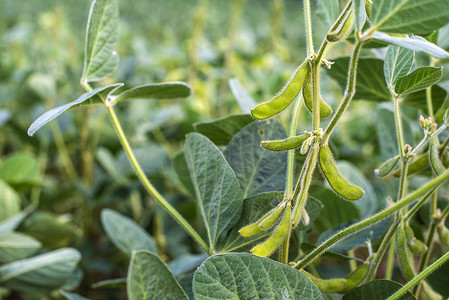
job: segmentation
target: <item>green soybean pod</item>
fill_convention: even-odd
[[[439,157],[438,147],[436,143],[436,139],[434,138],[433,138],[430,143],[429,152],[429,161],[432,168],[434,172],[437,176],[443,174],[446,170],[444,166]]]
[[[418,156],[412,160],[408,167],[408,173],[406,174],[411,175],[417,173],[422,170],[428,167],[429,163],[429,156],[425,154]],[[396,177],[400,177],[400,169],[393,171],[391,174]]]
[[[284,86],[278,94],[271,99],[258,105],[251,109],[251,113],[254,118],[259,119],[266,119],[271,117],[277,114],[285,109],[298,95],[309,72],[309,63],[307,58],[295,71],[291,77]]]
[[[286,204],[285,200],[276,207],[271,211],[269,215],[262,219],[261,220],[258,224],[259,228],[265,231],[266,230],[273,226],[278,220],[284,211]]]
[[[291,208],[288,204],[284,210],[284,214],[282,219],[278,226],[273,233],[267,240],[251,249],[251,253],[258,256],[266,257],[272,254],[280,245],[287,235],[290,227],[291,217]]]
[[[317,278],[312,275],[304,270],[300,270],[303,274],[317,286],[322,293],[326,293],[326,294],[339,292],[345,288],[347,284],[347,279],[343,278],[329,279],[323,279]]]
[[[267,212],[255,222],[244,227],[239,230],[239,234],[244,237],[251,237],[259,234],[263,232],[263,230],[259,227],[259,223],[265,218],[269,216],[276,208],[276,207]]]
[[[439,238],[442,244],[449,247],[449,230],[442,222],[437,228]]]
[[[327,143],[320,148],[319,157],[320,166],[323,174],[334,191],[343,197],[349,200],[356,200],[361,198],[364,194],[364,190],[357,186],[350,183],[342,176],[337,168],[330,149]]]
[[[397,228],[395,238],[396,236],[396,241],[395,248],[401,271],[405,279],[409,281],[410,280],[415,276],[415,273],[411,266],[409,259],[409,257],[406,244],[404,228],[403,224],[399,224],[398,229]]]
[[[312,112],[313,93],[312,88],[313,90],[312,83],[312,73],[310,70],[303,85],[303,98],[305,105],[310,112]],[[322,95],[319,95],[320,107],[320,118],[325,118],[331,115],[332,113],[332,108],[326,103],[324,101],[321,96]]]
[[[339,291],[339,293],[347,293],[359,285],[366,276],[368,273],[370,264],[368,263],[370,262],[365,262],[358,267],[346,277],[347,281],[347,283],[345,288]]]
[[[379,168],[374,171],[376,176],[382,177],[386,176],[391,173],[391,172],[400,160],[400,156],[398,155],[396,156],[391,158],[387,160],[379,166]]]
[[[302,144],[310,135],[306,133],[301,135],[290,137],[282,140],[262,141],[260,143],[263,148],[267,150],[274,151],[285,151],[295,149],[301,147]]]
[[[428,248],[424,243],[416,238],[412,229],[407,222],[404,225],[404,232],[406,241],[408,246],[412,253],[419,255],[421,255],[427,252]]]
[[[341,16],[342,20],[340,23],[335,23],[331,29],[329,31],[326,37],[326,39],[330,42],[336,42],[344,38],[351,31],[354,21],[354,15],[352,7],[352,1],[349,1],[342,13],[340,14],[339,19]]]

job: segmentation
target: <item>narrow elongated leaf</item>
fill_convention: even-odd
[[[236,115],[231,115],[217,120],[200,122],[193,124],[196,131],[204,135],[217,145],[227,145],[236,134],[243,128],[247,125],[255,121],[249,114],[240,114]]]
[[[306,299],[310,300],[323,298],[319,290],[306,276],[297,270],[286,265],[267,258],[258,257],[250,254],[242,253],[229,253],[213,256],[206,260],[196,271],[194,277],[193,287],[195,299],[219,300],[224,299]]]
[[[363,0],[355,0],[353,1],[354,9],[355,27],[357,31],[358,31],[362,30],[364,23],[365,25],[366,18],[365,1]]]
[[[119,287],[126,287],[127,279],[128,278],[117,278],[115,279],[104,280],[93,284],[92,283],[91,287],[96,289],[97,288]]]
[[[443,26],[449,22],[449,2],[446,0],[379,0],[373,2],[371,17],[373,26],[382,31],[392,33],[422,33],[431,32]]]
[[[384,73],[386,82],[389,87],[393,87],[398,79],[406,75],[410,70],[413,64],[414,58],[414,52],[411,50],[395,46],[389,46],[387,52],[384,63]]]
[[[402,95],[422,90],[435,84],[441,79],[442,75],[442,68],[430,67],[422,67],[415,70],[411,73],[398,79],[398,80],[395,86],[395,91],[398,95]]]
[[[381,59],[367,58],[360,58],[358,64],[357,72],[356,93],[353,99],[358,99],[380,101],[389,101],[392,99],[387,87],[383,74],[384,63]],[[334,64],[328,72],[328,74],[338,82],[343,91],[346,86],[349,62],[350,57],[342,57],[334,60]]]
[[[191,90],[190,86],[183,82],[166,82],[162,83],[157,83],[147,84],[135,87],[125,91],[118,95],[113,97],[112,101],[115,102],[126,100],[135,99],[166,99],[173,98],[186,97],[190,95]]]
[[[343,296],[343,300],[371,300],[386,299],[402,287],[399,283],[393,281],[385,280],[375,280],[360,286],[352,290],[347,294]],[[401,300],[417,300],[410,292],[406,292],[406,294],[397,299]]]
[[[110,209],[104,209],[101,214],[101,218],[102,224],[108,236],[117,247],[123,252],[131,257],[132,251],[143,250],[147,250],[151,252],[157,253],[157,249],[154,241],[152,237],[137,224],[132,220]]]
[[[25,258],[35,253],[41,247],[41,243],[33,238],[23,234],[19,233],[11,232],[0,234],[0,263],[6,263]]]
[[[16,191],[10,187],[7,183],[0,179],[0,225],[4,221],[17,214],[20,212],[20,202],[21,204],[20,198]]]
[[[238,79],[234,78],[230,78],[232,79],[229,79],[229,84],[231,91],[233,94],[242,112],[246,114],[250,114],[250,110],[257,105],[256,101],[251,97],[241,84]]]
[[[419,36],[403,37],[399,37],[391,36],[382,32],[375,32],[372,36],[372,38],[377,40],[408,49],[418,52],[423,52],[432,56],[439,58],[449,58],[449,53],[443,49],[432,43]]]
[[[118,33],[118,4],[117,0],[94,0],[90,9],[86,37],[86,43],[82,81],[97,81],[108,75],[114,70],[118,63],[118,56],[115,49]]]
[[[318,5],[319,9],[317,13],[320,18],[330,27],[336,20],[339,15],[340,12],[339,7],[339,1],[337,0],[318,0]]]
[[[188,299],[184,292],[168,268],[155,254],[145,251],[136,251],[138,252],[133,252],[128,272],[127,285],[128,298],[131,300],[157,300],[161,299],[176,300]]]
[[[106,100],[107,96],[115,90],[123,85],[122,83],[118,83],[95,89],[90,92],[84,94],[75,100],[71,102],[54,108],[46,112],[37,119],[32,123],[28,130],[28,135],[32,136],[33,134],[43,126],[60,115],[61,114],[66,111],[73,108],[84,105],[99,104]]]
[[[223,153],[233,169],[241,185],[244,197],[247,197],[265,192],[278,191],[284,190],[285,186],[287,163],[287,152],[279,153],[265,150],[260,145],[261,140],[275,140],[287,138],[287,136],[283,128],[277,121],[271,120],[267,121],[262,121],[253,123],[247,126],[233,138]]]
[[[240,217],[243,201],[243,195],[238,181],[232,169],[219,149],[208,139],[202,135],[197,133],[192,133],[187,135],[185,146],[185,153],[186,159],[194,186],[199,206],[207,231],[210,247],[214,249],[219,238],[228,230],[235,225]]]
[[[80,253],[75,249],[67,248],[57,250],[30,258],[17,261],[0,266],[0,285],[11,289],[16,290],[30,294],[39,294],[46,293],[63,285],[72,274],[81,258]]]

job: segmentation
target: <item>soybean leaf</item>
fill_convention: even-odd
[[[146,99],[150,98],[157,99],[166,99],[171,98],[186,97],[190,95],[191,90],[190,86],[183,82],[165,82],[163,83],[157,83],[147,84],[135,87],[125,91],[122,93],[112,97],[111,101],[115,103],[119,101],[134,99]]]
[[[182,151],[175,155],[173,159],[172,164],[178,178],[182,184],[187,190],[191,195],[195,195],[195,189],[193,185],[192,180],[190,176],[190,172],[186,161],[185,155],[183,151]]]
[[[317,14],[328,26],[332,26],[333,24],[336,20],[339,15],[340,12],[339,7],[339,1],[337,0],[318,0],[318,4],[319,10],[318,9]]]
[[[65,297],[65,299],[70,300],[89,300],[89,299],[80,295],[73,293],[68,292],[63,290],[60,291],[61,295]]]
[[[234,137],[226,148],[224,154],[231,167],[232,167],[240,183],[245,198],[254,195],[266,192],[277,191],[281,191],[285,188],[287,164],[287,152],[277,153],[263,149],[260,145],[261,140],[272,140],[283,139],[287,137],[284,129],[277,121],[271,120],[252,123],[243,129]]]
[[[250,109],[253,107],[257,105],[257,104],[254,100],[248,93],[241,84],[238,79],[234,78],[230,78],[232,79],[229,79],[229,84],[231,91],[233,94],[242,112],[246,114],[250,114]]]
[[[175,277],[192,270],[196,269],[203,261],[209,257],[206,253],[200,254],[196,254],[186,253],[177,257],[168,264],[168,267]]]
[[[398,79],[398,80],[395,86],[395,92],[399,95],[403,95],[422,90],[435,84],[441,79],[442,75],[442,68],[430,67],[422,67],[415,70],[411,73]]]
[[[247,125],[253,122],[255,120],[248,114],[240,114],[236,115],[233,115],[212,121],[198,122],[193,125],[196,131],[204,135],[217,145],[227,145],[235,135]]]
[[[101,104],[107,97],[111,93],[115,90],[123,85],[122,83],[118,83],[98,88],[84,94],[75,100],[71,102],[54,108],[46,112],[37,119],[32,123],[28,130],[28,135],[32,136],[33,134],[43,126],[63,113],[68,110],[82,105]]]
[[[357,31],[361,31],[366,20],[366,14],[365,5],[365,1],[363,0],[355,0],[353,1],[354,9],[354,13],[355,27]]]
[[[413,64],[414,58],[414,52],[410,50],[401,47],[393,46],[389,46],[385,57],[384,66],[384,74],[386,82],[388,87],[393,87],[399,78],[406,75],[410,70]]]
[[[439,29],[438,33],[437,40],[436,44],[442,48],[447,50],[448,48],[449,50],[449,24],[446,25]]]
[[[145,251],[134,251],[131,260],[128,272],[127,283],[127,292],[129,300],[170,299],[168,300],[188,299],[184,292],[168,268],[155,254]]]
[[[10,232],[0,234],[0,263],[6,263],[25,258],[33,254],[40,249],[41,243],[33,238],[29,236],[20,233]]]
[[[256,221],[275,206],[271,204],[273,201],[278,202],[283,198],[283,192],[269,192],[267,193],[263,193],[246,198],[243,203],[243,207],[241,217],[236,225],[235,225],[221,244],[222,252],[229,252],[237,250],[252,244],[266,236],[271,232],[267,231],[253,237],[242,237],[238,231],[243,227]]]
[[[178,280],[179,283],[181,287],[184,291],[187,296],[190,300],[194,300],[194,296],[193,289],[192,285],[193,281],[194,272],[192,272],[188,274],[179,279]]]
[[[449,1],[445,0],[380,0],[373,1],[371,17],[372,22],[372,26],[382,31],[392,33],[424,33],[431,32],[443,26],[449,22]]]
[[[34,155],[27,153],[17,152],[5,158],[5,159],[0,166],[0,178],[2,179],[11,185],[15,186],[24,185],[34,185],[38,183],[38,163],[36,158]]]
[[[418,52],[423,52],[438,58],[449,58],[449,53],[443,49],[434,44],[419,36],[403,37],[399,37],[391,36],[381,32],[375,32],[372,36],[372,38],[381,41]]]
[[[206,299],[210,300],[219,299],[321,299],[323,298],[319,290],[307,277],[297,270],[286,265],[267,258],[259,257],[245,253],[227,253],[213,256],[206,260],[197,270],[194,275],[193,287],[195,299],[201,300]]]
[[[84,60],[84,68],[82,77],[82,81],[97,81],[108,75],[114,70],[118,63],[118,56],[115,50],[118,34],[118,4],[117,0],[94,0],[90,9],[86,35],[86,44]]]
[[[118,287],[126,287],[127,279],[125,278],[115,278],[117,279],[113,279],[105,280],[95,283],[90,286],[93,288],[99,288]]]
[[[83,281],[84,275],[84,273],[80,267],[77,267],[63,286],[62,286],[61,290],[71,291],[76,289],[80,286],[82,281]]]
[[[185,146],[185,154],[187,163],[195,190],[199,206],[206,228],[210,247],[214,249],[220,237],[236,224],[240,217],[243,201],[243,195],[236,176],[223,155],[220,151],[211,141],[201,134],[196,133],[192,133],[187,135]]]
[[[353,99],[358,99],[380,101],[391,101],[391,95],[385,83],[383,73],[384,63],[381,59],[367,58],[360,58],[358,64],[357,72],[356,93]],[[342,57],[334,60],[334,64],[328,74],[338,82],[342,90],[346,88],[347,76],[350,57]]]
[[[427,113],[426,90],[422,90],[414,93],[406,94],[402,99],[402,103],[419,109],[422,111]],[[445,89],[440,86],[436,84],[432,86],[431,90],[432,100],[433,107],[436,112],[438,108],[439,109],[444,109],[443,103],[444,104],[448,94]],[[443,118],[438,118],[437,113],[435,116],[437,122],[441,122]]]
[[[108,236],[117,248],[129,256],[131,256],[133,251],[138,250],[147,250],[151,252],[157,253],[157,249],[154,241],[152,237],[137,224],[132,220],[110,209],[103,209],[101,215],[102,224]]]
[[[343,296],[343,300],[369,300],[386,299],[402,287],[399,283],[393,281],[387,280],[375,280],[355,288],[345,295]],[[400,300],[417,300],[408,290],[404,295],[398,298]]]
[[[20,212],[20,202],[21,204],[20,198],[16,191],[7,184],[7,183],[0,179],[0,225],[4,221],[12,217]]]
[[[35,205],[31,205],[26,208],[18,213],[0,222],[0,233],[3,233],[10,232],[17,228],[20,224],[25,218],[25,217],[35,209]]]
[[[68,248],[65,248],[43,254],[30,258],[17,261],[0,266],[0,284],[4,287],[8,288],[36,296],[46,293],[63,285],[72,274],[81,258],[80,254],[76,249]]]

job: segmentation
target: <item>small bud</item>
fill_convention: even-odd
[[[431,117],[425,118],[421,115],[419,119],[420,125],[423,130],[428,131],[431,126],[432,126],[433,121]]]
[[[434,122],[431,126],[430,131],[429,129],[429,134],[433,134],[436,130],[437,128],[437,124],[435,123]]]
[[[412,150],[412,148],[409,144],[405,144],[403,148],[404,152],[405,155],[409,154]]]
[[[304,141],[300,149],[300,153],[303,155],[305,155],[308,151],[308,150],[312,143],[315,138],[316,137],[312,136],[310,137]]]

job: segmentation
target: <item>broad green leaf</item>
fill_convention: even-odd
[[[192,287],[194,272],[192,272],[188,274],[179,279],[178,278],[178,282],[185,293],[190,300],[194,300],[193,285]]]
[[[61,290],[70,291],[77,289],[81,284],[83,280],[84,276],[84,274],[83,270],[79,267],[77,267],[71,275],[66,282],[61,288]]]
[[[80,254],[76,249],[68,248],[64,248],[58,250],[39,255],[34,257],[17,261],[0,266],[0,285],[8,288],[36,296],[47,293],[63,285],[72,274],[81,258]]]
[[[26,208],[18,213],[0,222],[0,233],[4,233],[13,231],[14,230],[18,227],[28,214],[32,212],[35,208],[35,205],[31,205]]]
[[[438,30],[438,35],[436,44],[440,47],[447,50],[448,48],[449,50],[449,23]]]
[[[11,187],[7,183],[0,179],[0,225],[4,221],[16,215],[20,212],[20,205],[21,203],[20,198],[16,191]]]
[[[128,272],[127,283],[127,292],[129,300],[148,300],[152,299],[157,300],[161,299],[174,300],[188,299],[184,292],[166,265],[155,254],[144,251],[134,251],[131,260]]]
[[[354,21],[355,27],[355,28],[357,31],[361,31],[366,20],[366,14],[365,5],[365,1],[363,0],[355,0],[353,1],[354,9],[354,17],[355,23]]]
[[[256,221],[271,209],[274,207],[271,203],[280,201],[283,197],[283,192],[269,192],[267,193],[263,193],[246,198],[243,203],[243,207],[241,216],[238,222],[230,232],[222,243],[221,250],[223,252],[231,252],[253,244],[257,241],[267,236],[270,232],[268,231],[249,238],[241,236],[238,231],[243,227]]]
[[[403,37],[399,37],[391,36],[381,32],[375,32],[372,36],[373,39],[384,42],[414,51],[419,52],[423,52],[438,58],[449,58],[449,53],[443,49],[434,44],[419,36]]]
[[[11,232],[0,234],[0,263],[6,263],[25,258],[33,254],[40,249],[41,243],[33,238],[28,236],[21,233]]]
[[[391,101],[392,97],[385,83],[385,80],[383,74],[384,63],[381,59],[367,58],[360,58],[358,64],[357,72],[356,93],[353,99],[381,101]],[[349,64],[349,57],[342,57],[334,60],[334,64],[328,72],[329,75],[337,81],[342,89],[343,91],[345,89],[347,81],[347,76]]]
[[[0,179],[4,180],[9,184],[14,186],[21,185],[34,185],[38,183],[38,163],[36,157],[32,154],[20,152],[17,152],[4,159],[0,166]]]
[[[206,253],[200,254],[196,254],[186,253],[177,257],[168,264],[168,267],[175,277],[177,277],[182,274],[195,269],[206,259],[209,257]]]
[[[172,164],[178,178],[182,184],[187,190],[190,194],[194,196],[195,194],[195,189],[193,185],[192,180],[190,176],[190,172],[186,161],[185,155],[183,151],[182,151],[175,155],[173,159]]]
[[[403,48],[395,46],[389,46],[385,57],[384,66],[384,74],[387,85],[393,87],[396,83],[399,78],[405,76],[410,70],[413,64],[414,58],[414,52],[410,50]]]
[[[278,191],[283,191],[285,187],[287,164],[287,152],[278,153],[263,149],[260,145],[261,140],[274,140],[287,138],[285,131],[281,125],[275,120],[267,120],[253,123],[247,126],[238,133],[231,141],[224,151],[225,156],[230,165],[233,169],[240,183],[245,198],[254,195],[265,192]]]
[[[373,2],[371,17],[372,22],[372,26],[379,30],[390,33],[424,33],[431,32],[443,26],[449,22],[449,1],[445,0],[378,0]]]
[[[37,211],[25,220],[20,230],[42,242],[44,248],[58,248],[66,245],[76,236],[77,232],[73,225],[70,224],[70,218],[64,215],[58,216],[50,213]]]
[[[339,6],[339,1],[337,0],[318,0],[318,5],[319,11],[318,9],[317,14],[329,27],[332,26],[338,17],[340,13]]]
[[[236,224],[240,217],[243,203],[243,195],[238,181],[234,172],[219,149],[208,139],[203,135],[196,133],[191,133],[187,135],[185,146],[185,154],[191,177],[194,185],[200,211],[206,227],[210,247],[214,249],[220,237]]]
[[[125,91],[122,93],[112,97],[110,104],[125,100],[136,99],[164,99],[173,98],[186,97],[190,95],[191,90],[190,86],[183,82],[165,82],[163,83],[157,83],[147,84],[135,87]]]
[[[343,300],[371,300],[386,299],[402,287],[399,283],[393,281],[387,280],[375,280],[360,286],[350,291],[350,292],[343,296]],[[406,292],[406,294],[397,299],[399,300],[417,300],[410,292]]]
[[[127,279],[128,278],[118,278],[114,279],[105,280],[92,284],[91,287],[97,289],[95,288],[100,288],[119,287],[126,287]]]
[[[153,238],[137,224],[132,220],[110,209],[103,209],[101,215],[102,224],[108,236],[117,248],[129,256],[131,256],[133,251],[142,250],[147,250],[151,252],[157,253],[157,249]]]
[[[201,300],[205,299],[210,300],[233,299],[237,300],[250,299],[306,299],[310,300],[317,299],[323,299],[319,290],[307,277],[297,270],[287,265],[265,258],[243,253],[227,253],[213,256],[206,260],[197,270],[194,276],[193,287],[195,299]]]
[[[61,292],[60,290],[61,295],[65,297],[65,299],[70,300],[89,300],[89,298],[84,297],[80,295],[61,290]]]
[[[90,9],[86,37],[86,43],[82,81],[97,81],[108,75],[114,70],[118,63],[118,56],[115,50],[118,34],[118,0],[94,0]]]
[[[227,145],[236,134],[246,126],[255,120],[248,114],[240,114],[236,115],[232,115],[219,119],[211,121],[198,122],[193,125],[196,131],[204,135],[217,145]]]
[[[32,136],[33,134],[43,126],[63,113],[68,110],[82,105],[101,104],[107,99],[107,96],[115,90],[123,85],[122,83],[118,83],[95,89],[90,92],[85,93],[75,100],[71,102],[54,108],[46,112],[37,119],[32,123],[28,130],[28,135]]]
[[[411,73],[398,79],[398,80],[395,86],[395,92],[399,95],[403,95],[422,90],[435,84],[441,79],[442,75],[442,68],[430,67],[422,67],[415,70]]]
[[[406,105],[414,107],[420,109],[423,113],[427,114],[428,113],[426,97],[426,90],[422,90],[414,93],[406,94],[402,99],[402,103]],[[443,103],[444,104],[448,94],[445,89],[437,84],[432,86],[431,91],[433,108],[435,112],[440,109],[444,109]],[[442,122],[442,114],[439,119],[436,113],[435,117],[437,122]]]
[[[250,114],[250,109],[258,104],[255,101],[248,93],[241,84],[238,79],[234,78],[230,78],[228,82],[231,90],[242,112],[246,114]]]
[[[55,99],[57,95],[56,86],[56,77],[49,75],[40,73],[36,73],[31,75],[27,82],[30,87],[42,100]]]

